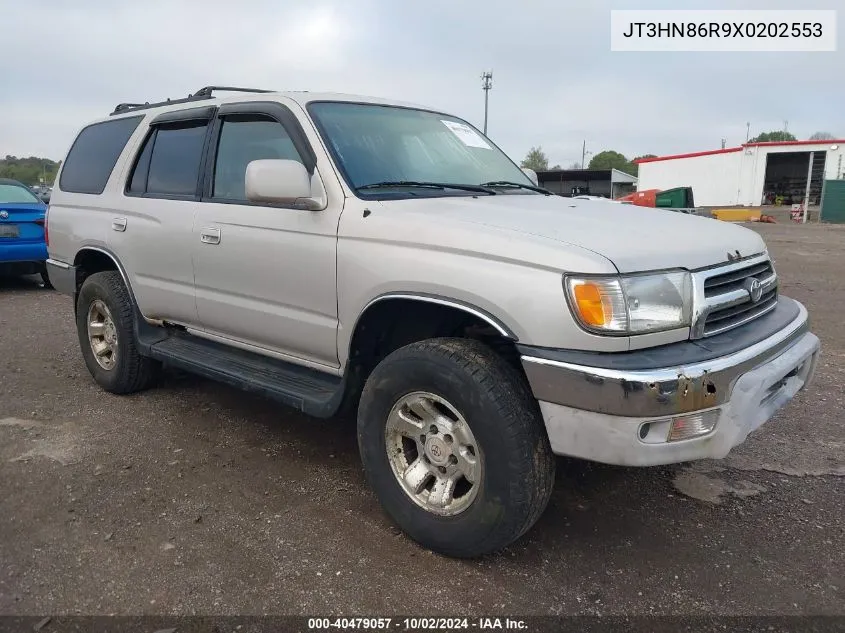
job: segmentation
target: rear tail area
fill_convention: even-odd
[[[43,203],[4,203],[0,200],[0,270],[10,268],[13,263],[16,268],[28,268],[20,271],[10,270],[10,274],[25,274],[39,272],[38,264],[42,265],[47,258],[47,250],[45,241],[46,207]]]

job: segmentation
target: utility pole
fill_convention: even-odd
[[[721,149],[725,149],[726,145],[727,139],[723,138],[721,140]]]
[[[747,126],[746,143],[749,141],[750,137],[750,122],[747,122]]]
[[[809,210],[808,209],[811,189],[812,175],[815,152],[810,151],[807,179],[805,193],[803,202],[802,219],[802,224],[807,222]]]
[[[588,152],[586,149],[586,140],[584,140],[582,146],[582,151],[581,170],[585,169],[585,165],[586,165],[585,161],[586,157],[588,154],[592,154],[594,152]]]
[[[493,79],[492,71],[485,71],[482,75],[482,86],[485,95],[484,106],[484,120],[483,131],[485,135],[487,134],[488,122],[488,112],[489,92],[492,88],[492,77]]]

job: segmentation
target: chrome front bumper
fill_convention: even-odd
[[[720,405],[728,401],[735,383],[745,373],[778,356],[809,332],[808,316],[805,308],[799,304],[798,316],[788,326],[764,340],[730,355],[692,364],[641,370],[623,370],[594,367],[523,355],[522,364],[534,394],[538,400],[567,406],[583,410],[621,416],[662,416],[684,413]]]
[[[768,419],[811,381],[819,351],[819,340],[809,330],[807,312],[803,306],[787,299],[798,314],[786,326],[756,343],[727,355],[689,364],[648,369],[619,369],[589,366],[523,354],[522,363],[535,397],[539,401],[554,452],[613,464],[642,465],[669,463],[707,457],[722,457]],[[717,411],[718,421],[712,430],[690,439],[669,442],[667,434],[674,420],[691,412]],[[634,357],[649,360],[647,350]]]

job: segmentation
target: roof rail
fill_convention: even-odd
[[[245,88],[226,86],[206,86],[195,92],[193,96],[211,96],[214,91],[240,92],[257,93],[268,93],[273,92],[272,90],[252,88]]]
[[[120,103],[115,107],[114,112],[122,111],[134,108],[138,108],[149,104],[149,101],[145,104],[139,103]]]
[[[153,103],[148,102],[142,103],[119,103],[110,114],[110,116],[140,110],[163,106],[213,98],[213,92],[218,91],[244,92],[257,93],[268,93],[272,90],[219,86],[206,86],[185,98],[162,101]]]
[[[152,103],[148,102],[142,104],[132,103],[124,103],[118,104],[109,116],[151,108],[174,104],[185,103],[193,101],[210,99],[210,96],[189,95],[188,97],[179,99],[168,99],[164,101]]]

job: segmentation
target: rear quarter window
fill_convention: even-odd
[[[79,134],[73,144],[62,169],[59,184],[62,191],[75,193],[98,194],[102,193],[120,155],[129,139],[144,116],[136,116],[97,123],[86,127]]]

